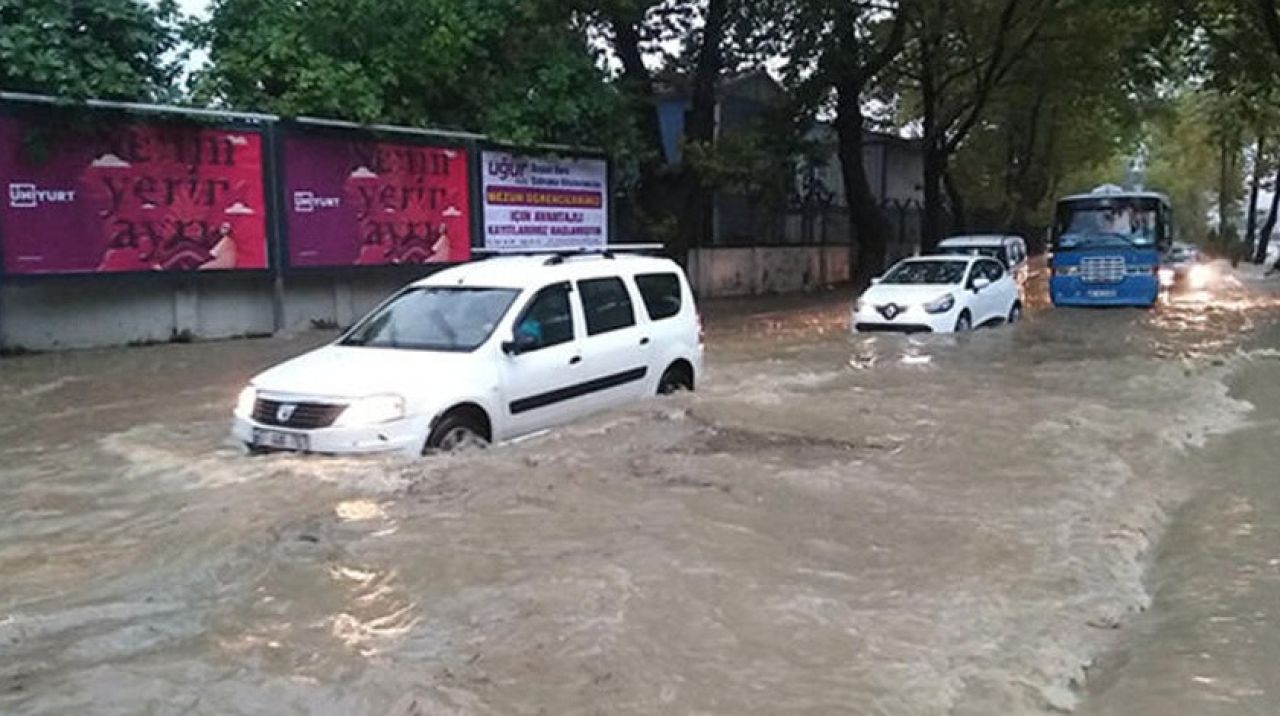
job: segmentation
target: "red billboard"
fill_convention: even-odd
[[[461,148],[319,136],[288,135],[284,141],[283,168],[289,264],[294,267],[413,264],[459,262],[470,258],[471,226],[468,153]]]
[[[259,269],[267,267],[266,216],[261,135],[254,131],[212,128],[193,124],[144,123],[108,124],[77,130],[49,130],[32,121],[0,115],[0,212],[0,247],[6,274],[28,274]]]

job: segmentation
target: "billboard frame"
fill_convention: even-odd
[[[290,261],[290,239],[288,221],[287,175],[285,169],[285,141],[289,136],[328,139],[338,142],[360,140],[445,149],[457,149],[467,152],[468,188],[468,211],[475,215],[474,177],[477,166],[474,159],[481,136],[476,134],[385,125],[363,125],[352,122],[301,117],[273,123],[274,142],[273,159],[276,171],[273,190],[280,257],[278,265],[286,275],[323,275],[337,272],[366,274],[405,272],[427,274],[466,262],[448,262],[413,264],[376,264],[372,265],[342,264],[307,266],[294,266]],[[475,221],[473,215],[468,227],[470,248],[474,252],[476,237]]]
[[[260,174],[264,205],[270,207],[273,176],[269,151],[269,133],[276,119],[273,115],[227,112],[134,103],[91,100],[76,102],[20,93],[0,92],[0,117],[46,119],[72,117],[78,112],[90,127],[100,116],[104,119],[99,126],[110,124],[119,126],[172,124],[224,131],[253,132],[260,136],[261,158]],[[275,271],[273,245],[276,241],[269,207],[263,219],[266,266],[261,268],[237,268],[205,270],[167,270],[77,271],[30,273],[15,273],[7,271],[3,260],[6,240],[6,227],[0,222],[0,281],[10,284],[93,277],[183,277],[189,280],[192,276],[267,276]]]
[[[482,184],[483,154],[491,150],[534,158],[559,159],[596,159],[605,161],[605,197],[607,201],[606,225],[608,233],[604,246],[609,246],[615,242],[617,200],[614,192],[616,164],[611,156],[603,149],[596,147],[577,147],[561,144],[530,144],[512,143],[486,139],[478,143],[473,181],[475,202],[473,222],[476,226],[473,232],[473,250],[485,250],[484,233],[485,198]],[[527,251],[523,253],[540,253],[537,251]],[[553,248],[546,252],[555,252]]]

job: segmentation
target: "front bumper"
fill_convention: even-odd
[[[234,439],[247,446],[253,446],[254,430],[258,429],[306,436],[309,446],[306,452],[330,454],[363,454],[397,452],[412,456],[419,455],[424,447],[429,427],[430,420],[412,417],[369,426],[331,427],[304,430],[286,428],[258,423],[252,420],[239,417],[234,418],[231,432]]]
[[[873,306],[864,306],[861,310],[854,312],[851,318],[851,330],[856,333],[894,332],[899,333],[945,333],[954,331],[960,308],[954,307],[945,313],[933,314],[928,313],[920,306],[910,306],[890,319],[881,314]]]
[[[1076,278],[1056,276],[1050,279],[1050,294],[1053,304],[1059,306],[1150,306],[1156,302],[1159,290],[1158,282],[1155,277],[1128,277],[1115,283],[1087,283]]]

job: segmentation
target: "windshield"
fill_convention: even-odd
[[[484,343],[493,332],[519,292],[515,289],[458,287],[417,287],[404,292],[363,320],[341,339],[340,345],[446,351],[471,351]]]
[[[887,284],[957,284],[963,280],[968,263],[964,261],[926,260],[900,263],[885,275],[880,283]]]
[[[1159,201],[1151,198],[1109,197],[1105,198],[1077,200],[1059,203],[1055,225],[1055,248],[1060,251],[1089,248],[1118,247],[1152,248],[1157,242]]]

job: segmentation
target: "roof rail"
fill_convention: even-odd
[[[473,253],[480,255],[486,258],[508,256],[548,256],[543,265],[558,265],[571,258],[593,256],[612,260],[618,253],[656,253],[665,250],[664,245],[659,243],[649,243],[647,244],[612,244],[596,247],[583,247],[564,249],[473,249]]]

